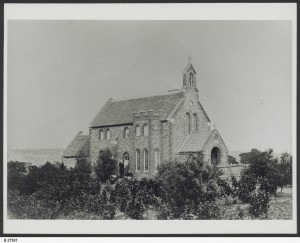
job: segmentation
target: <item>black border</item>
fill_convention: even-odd
[[[2,219],[0,222],[0,237],[6,238],[27,237],[300,237],[300,226],[299,222],[300,214],[299,200],[296,201],[297,211],[297,233],[293,234],[4,234],[3,216],[4,212],[3,205],[3,164],[0,168],[1,177],[0,184],[1,189],[0,200],[0,205],[2,206],[2,210],[0,210],[0,215]],[[65,4],[97,4],[111,3],[115,4],[146,3],[297,3],[297,12],[298,14],[299,10],[298,0],[294,1],[287,0],[287,1],[280,0],[270,1],[253,1],[249,0],[237,1],[216,1],[218,0],[206,1],[193,0],[187,1],[180,1],[176,0],[170,1],[162,0],[164,1],[154,0],[137,1],[111,0],[89,0],[85,1],[81,0],[58,1],[52,0],[33,0],[29,1],[23,0],[4,0],[0,6],[0,13],[2,17],[0,18],[1,44],[2,47],[0,53],[4,61],[4,4],[17,3],[23,4],[26,3],[32,4],[36,3]],[[4,116],[3,109],[4,89],[3,62],[0,68],[2,76],[2,85],[0,86],[0,90],[3,97],[0,102],[2,109],[1,108],[2,122],[2,128],[0,132],[0,135],[4,144],[4,139],[3,135],[4,127],[3,120]],[[300,167],[296,162],[297,172],[297,197],[300,193],[299,182]],[[300,133],[298,129],[299,114],[297,108],[297,121],[296,126],[297,134],[296,143]],[[300,104],[298,97],[300,89],[299,85],[297,85],[297,91],[296,102],[298,108]],[[297,74],[298,72],[298,67],[299,59],[297,50]],[[0,152],[3,159],[3,146],[0,147]],[[297,143],[297,149],[296,153],[298,157],[299,147]],[[297,26],[299,24],[299,18],[297,14]],[[297,36],[299,37],[299,28],[297,27]],[[297,40],[297,46],[299,46],[299,38]],[[297,84],[298,82],[298,76],[297,78]]]

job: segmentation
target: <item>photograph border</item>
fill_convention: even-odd
[[[2,191],[1,198],[2,208],[1,215],[2,213],[1,230],[2,228],[1,236],[4,237],[96,237],[159,237],[200,237],[242,237],[240,236],[249,237],[268,237],[272,236],[281,237],[292,237],[299,236],[299,221],[298,223],[299,215],[299,202],[297,199],[295,207],[297,207],[297,233],[293,234],[268,234],[262,233],[246,234],[240,233],[217,234],[219,233],[211,234],[184,234],[186,233],[180,234],[38,234],[20,234],[4,233],[4,207],[3,202],[4,198],[3,195],[4,191]],[[6,3],[24,3],[24,1],[8,1],[1,5],[1,11],[3,18],[1,19],[2,23],[1,27],[4,27],[2,30],[2,45],[6,44],[4,40],[5,35],[4,31],[5,18],[4,5]],[[42,4],[51,3],[68,3],[66,4],[75,3],[100,3],[97,1],[89,1],[85,2],[79,1],[66,1],[62,2],[52,1],[26,1],[28,3],[44,3]],[[3,127],[2,134],[4,147],[1,148],[1,152],[5,157],[5,125],[5,121]],[[125,0],[120,3],[120,1],[103,1],[102,3],[115,3],[124,4]],[[297,197],[299,194],[299,179],[296,175],[297,193]],[[4,106],[5,104],[5,98],[4,81],[2,86],[1,86],[4,99]],[[296,89],[296,104],[298,105],[298,98],[299,86]],[[293,149],[297,147],[297,151],[293,151],[298,154],[298,145],[293,143]],[[3,167],[1,167],[2,178],[5,178],[4,173]],[[3,190],[5,185],[1,179],[1,189]],[[5,74],[5,66],[2,65],[2,74]],[[299,166],[296,166],[297,169],[296,174],[299,175]],[[147,3],[156,3],[158,2],[152,1],[144,1]],[[4,115],[5,107],[2,111],[3,121],[4,121]],[[5,50],[2,49],[2,54],[5,58]],[[125,3],[136,3],[138,2],[129,1]],[[183,2],[175,1],[174,3],[187,3]],[[296,63],[296,68],[298,72],[298,63]],[[297,126],[299,121],[296,118]],[[223,2],[213,2],[216,3],[225,3]],[[293,0],[289,3],[295,3]],[[296,21],[298,24],[298,15]],[[297,138],[299,134],[297,129],[297,134]],[[188,3],[196,3],[192,1]],[[297,27],[297,34],[299,33]],[[3,99],[2,102],[2,108],[3,106]],[[298,112],[296,117],[298,118]],[[202,2],[197,2],[198,3],[204,3]],[[296,58],[298,59],[298,55]],[[298,11],[298,4],[297,9]]]

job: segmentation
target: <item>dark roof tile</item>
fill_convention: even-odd
[[[108,126],[115,125],[128,124],[133,123],[133,112],[138,112],[142,111],[147,112],[151,109],[153,112],[157,112],[161,109],[165,115],[165,118],[167,118],[181,98],[183,97],[183,92],[178,92],[176,93],[147,97],[124,100],[113,101],[115,100],[109,100],[100,111],[96,117],[90,125],[91,127]]]
[[[73,140],[64,152],[63,155],[63,157],[77,157],[81,155],[86,156],[90,155],[89,154],[89,135],[82,135],[79,133]]]

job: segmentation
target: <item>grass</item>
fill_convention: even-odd
[[[271,198],[270,207],[268,213],[268,219],[274,219],[291,220],[292,218],[292,188],[290,187],[286,187],[285,189],[284,187],[282,192],[280,192],[280,188],[277,193],[277,197],[273,197]]]
[[[270,201],[270,207],[269,207],[267,220],[291,220],[292,218],[292,188],[290,187],[286,187],[285,189],[284,187],[282,192],[280,192],[280,188],[277,192],[277,196],[271,196]],[[248,212],[248,204],[237,203],[237,204],[226,205],[220,206],[220,207],[222,211],[221,216],[222,214],[222,219],[230,219],[237,220],[241,219],[246,220],[251,218]]]

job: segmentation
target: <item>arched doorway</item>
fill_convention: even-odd
[[[123,161],[127,160],[125,159],[129,160],[129,156],[128,152],[125,152],[123,155]]]
[[[211,151],[211,164],[213,165],[217,165],[221,163],[221,152],[219,148],[218,147],[214,147]]]

